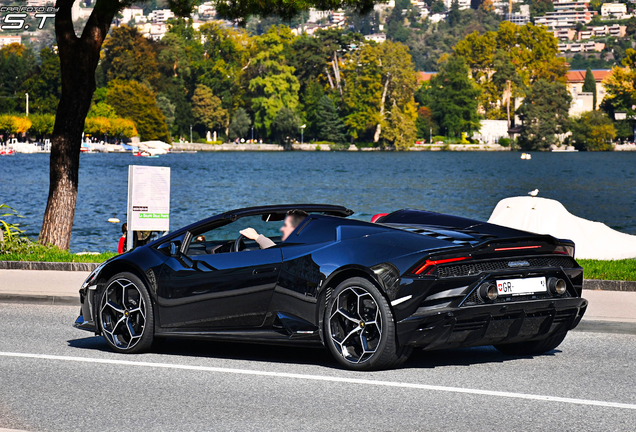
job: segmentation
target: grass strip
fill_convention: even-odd
[[[636,281],[636,259],[610,260],[577,259],[577,261],[584,269],[584,279],[613,280]]]

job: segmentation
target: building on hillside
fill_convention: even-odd
[[[493,144],[498,143],[500,138],[509,138],[508,129],[508,124],[507,120],[481,120],[479,131],[472,136],[473,139],[477,139],[486,144]]]
[[[175,17],[175,14],[169,9],[163,9],[161,10],[153,10],[153,11],[149,13],[148,18],[150,20],[154,23],[164,23],[168,21],[170,19]]]
[[[471,0],[457,0],[458,4],[460,10],[465,10],[470,9],[471,4]],[[444,0],[444,4],[448,11],[451,7],[454,0]]]
[[[213,3],[208,1],[208,2],[203,3],[197,7],[198,14],[201,16],[208,17],[215,17],[216,15],[216,11]]]
[[[593,103],[593,93],[589,92],[585,92],[581,93],[576,93],[572,94],[572,100],[569,111],[569,115],[572,117],[577,117],[586,112],[592,111],[594,110]]]
[[[122,20],[120,20],[124,23],[127,23],[131,21],[137,17],[141,17],[144,16],[143,11],[143,9],[137,6],[131,6],[121,10]]]
[[[330,15],[332,11],[328,10],[322,11],[324,10],[319,10],[312,8],[310,9],[309,10],[309,17],[307,21],[307,23],[316,23],[322,20],[328,20]]]
[[[416,76],[418,85],[420,85],[424,82],[430,81],[432,77],[433,77],[438,73],[436,72],[419,71]]]
[[[429,15],[428,19],[433,23],[437,23],[446,19],[447,14],[445,13],[434,13],[436,14]]]
[[[80,19],[88,19],[93,11],[93,8],[81,7],[81,1],[76,1],[73,5],[71,9],[71,17],[74,22]]]
[[[624,37],[626,34],[626,26],[621,26],[616,24],[609,26],[603,26],[589,27],[585,30],[578,31],[578,40],[584,40],[589,39],[593,37],[604,37],[608,36],[617,37]]]
[[[584,43],[562,44],[558,45],[560,53],[571,52],[575,53],[580,52],[601,52],[605,47],[605,43],[589,42]]]
[[[9,36],[0,36],[0,48],[14,43],[21,44],[22,44],[21,36],[19,35],[13,35]]]
[[[340,25],[342,24],[343,25],[345,21],[345,13],[342,9],[337,11],[332,11],[330,14],[330,19],[332,23]]]
[[[605,18],[619,19],[623,19],[624,16],[627,15],[627,11],[626,4],[620,3],[604,3],[601,7],[601,16]]]
[[[378,12],[382,12],[395,7],[395,0],[389,0],[388,2],[384,3],[378,3],[374,4],[374,11]]]
[[[574,29],[559,29],[553,31],[554,36],[561,41],[571,40],[575,40],[577,37],[578,32]]]
[[[531,21],[530,20],[530,14],[523,14],[520,12],[513,12],[515,13],[511,14],[506,13],[504,16],[504,20],[510,21],[512,23],[521,26],[526,24]]]
[[[386,34],[382,33],[374,33],[376,34],[372,34],[366,35],[364,36],[365,40],[372,41],[379,43],[385,42],[386,40]]]
[[[585,70],[570,70],[566,76],[566,84],[568,91],[574,96],[584,93],[583,88],[586,72]],[[601,70],[591,70],[596,82],[597,100],[597,109],[606,94],[603,82],[611,73],[611,69],[605,69]]]
[[[535,25],[543,25],[553,29],[559,29],[575,27],[577,23],[588,24],[597,13],[598,12],[588,10],[588,2],[554,2],[554,12],[548,12],[543,16],[539,16],[535,17]]]

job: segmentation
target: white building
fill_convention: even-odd
[[[625,4],[621,3],[604,3],[601,7],[601,15],[604,17],[609,17],[611,16],[619,19],[627,14],[627,9]]]
[[[379,43],[385,42],[386,40],[386,34],[382,33],[374,33],[376,34],[372,34],[366,35],[364,36],[365,40],[373,41]]]
[[[471,4],[471,0],[457,0],[458,4],[460,10],[465,10],[470,9]],[[449,11],[451,7],[454,0],[444,0],[444,4]]]
[[[143,16],[143,9],[137,6],[133,6],[126,8],[122,9],[120,13],[123,16],[122,21],[123,23],[127,23],[134,19],[137,23],[136,17],[140,17]]]
[[[175,14],[169,9],[164,9],[162,10],[155,10],[149,13],[148,18],[149,19],[154,23],[164,23],[170,19],[175,17]]]
[[[309,17],[307,22],[310,23],[316,23],[321,20],[328,20],[331,13],[330,9],[325,11],[311,8],[309,11]]]
[[[21,36],[19,35],[13,35],[11,36],[0,36],[0,48],[14,43],[21,44]]]
[[[428,19],[432,22],[435,23],[437,23],[441,21],[446,19],[446,15],[445,13],[441,14],[440,13],[436,13],[436,14],[429,15]]]
[[[333,23],[344,23],[345,19],[345,12],[341,10],[337,11],[335,11],[330,13],[330,18]]]

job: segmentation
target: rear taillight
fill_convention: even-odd
[[[533,249],[537,249],[542,247],[539,245],[530,245],[528,246],[521,246],[509,247],[495,248],[494,251],[507,251],[516,250]]]
[[[466,260],[472,258],[469,256],[464,257],[458,257],[445,259],[435,260],[430,260],[428,259],[414,270],[413,274],[417,275],[424,274],[429,274],[433,273],[437,265],[442,264],[453,262]]]
[[[389,214],[387,213],[378,213],[380,214],[375,214],[371,219],[371,223],[375,223],[381,218]]]
[[[574,258],[574,252],[575,250],[573,246],[557,246],[553,252],[553,253],[558,254],[567,255],[573,258]]]

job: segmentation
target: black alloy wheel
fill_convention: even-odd
[[[339,363],[347,368],[355,370],[372,370],[393,368],[404,362],[410,354],[412,347],[398,347],[395,332],[395,326],[391,310],[386,299],[375,285],[366,279],[357,277],[349,279],[341,283],[333,292],[327,304],[324,317],[325,329],[325,341],[329,349]]]
[[[145,351],[153,344],[154,323],[152,305],[148,292],[143,283],[138,277],[131,273],[121,273],[111,277],[102,293],[99,308],[99,319],[101,332],[110,347],[119,353],[137,353]]]

